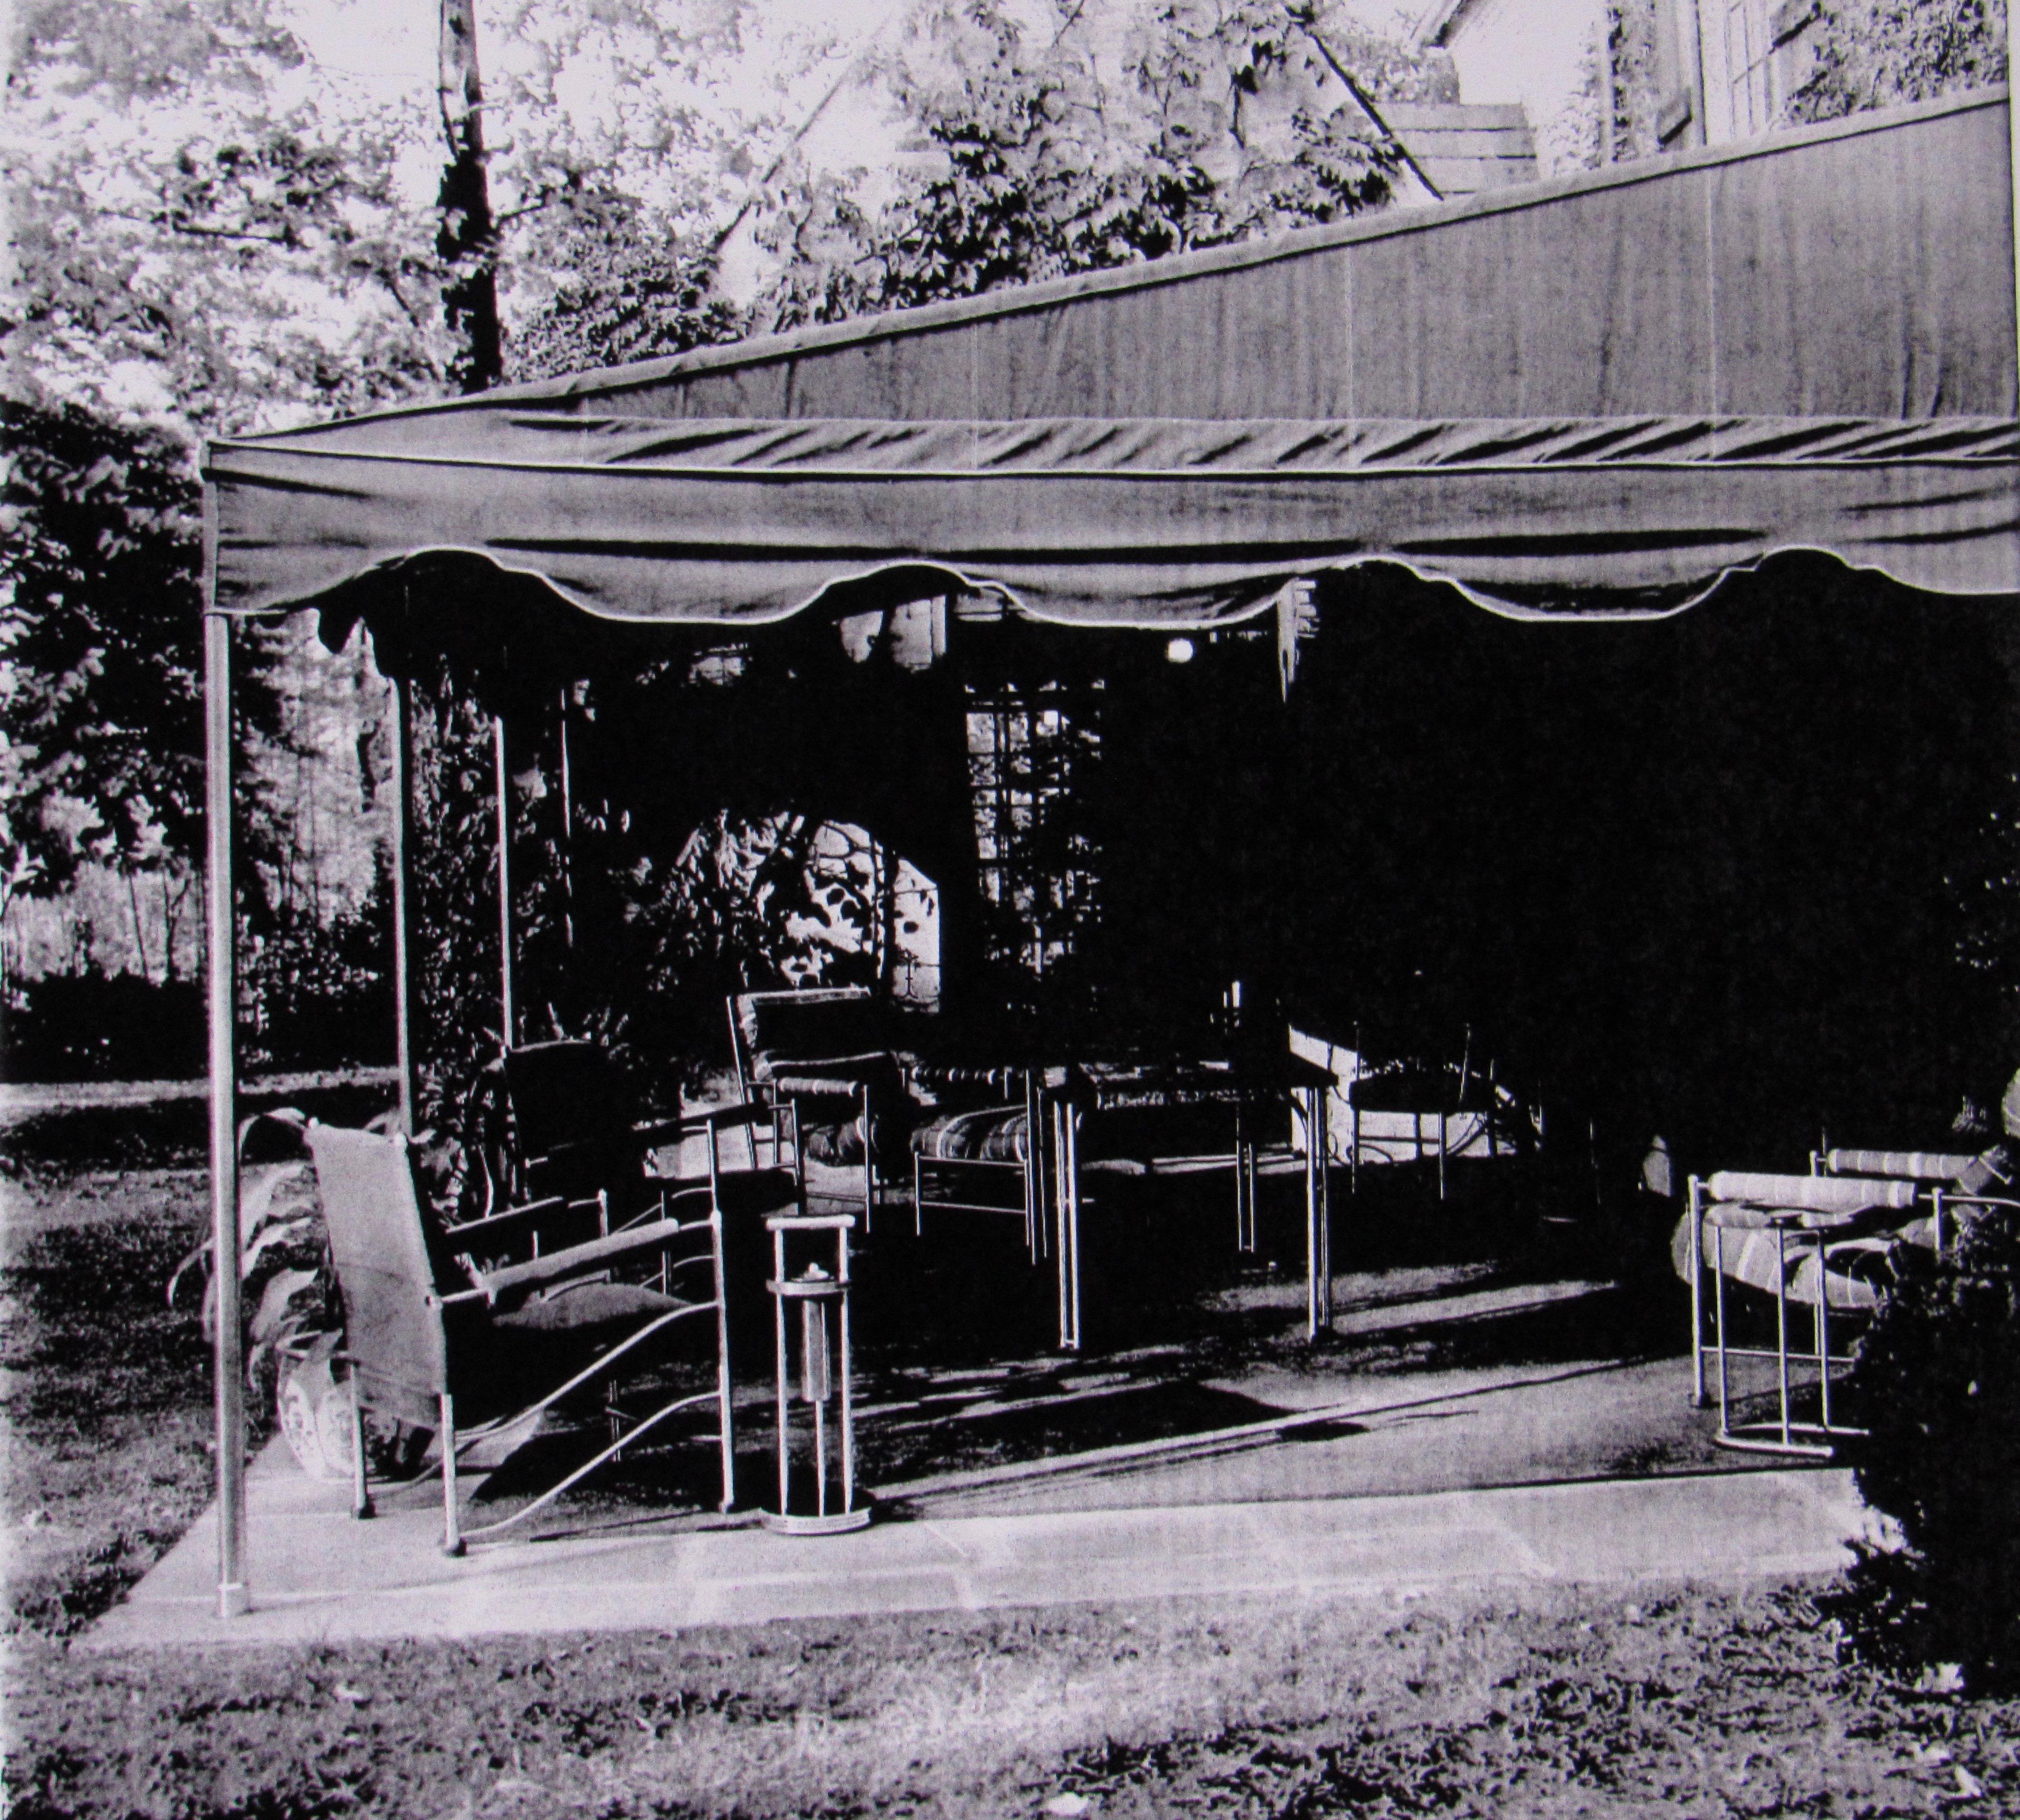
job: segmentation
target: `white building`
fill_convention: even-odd
[[[1529,118],[1546,170],[1559,170],[1694,144],[1720,143],[1769,131],[1809,69],[1808,29],[1819,13],[1818,0],[1437,0],[1419,17],[1419,43],[1444,49],[1453,56],[1466,104],[1521,104]],[[1627,145],[1615,140],[1628,85],[1650,90],[1654,144]]]

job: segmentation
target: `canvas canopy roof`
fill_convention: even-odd
[[[1395,560],[1517,614],[1673,612],[1738,569],[1785,548],[1818,548],[1925,590],[1978,594],[2020,590],[2020,460],[2008,108],[2004,89],[1156,263],[209,448],[216,606],[260,612],[371,590],[437,552],[473,552],[608,619],[734,626],[779,621],[817,601],[843,611],[953,586],[998,594],[1038,619],[1111,625],[1201,626],[1255,612],[1295,579],[1366,561]]]

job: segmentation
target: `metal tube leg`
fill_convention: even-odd
[[[349,1385],[348,1403],[353,1458],[352,1466],[353,1516],[358,1520],[369,1519],[376,1512],[369,1490],[365,1432],[357,1379],[354,1372]]]
[[[1731,1433],[1729,1415],[1729,1371],[1726,1334],[1725,1277],[1723,1267],[1723,1227],[1715,1230],[1713,1276],[1718,1384],[1719,1431],[1722,1436]]]
[[[1314,1339],[1330,1326],[1330,1262],[1323,1188],[1324,1171],[1317,1123],[1319,1099],[1313,1089],[1300,1089],[1304,1110],[1306,1137],[1306,1194],[1308,1292],[1308,1339]]]
[[[812,1404],[812,1426],[816,1488],[816,1514],[823,1518],[827,1515],[827,1469],[823,1405],[818,1400]]]
[[[500,982],[502,1042],[509,1049],[517,1041],[514,986],[510,856],[510,790],[504,718],[500,714],[493,718],[494,748],[496,772],[498,912],[500,942]]]
[[[1777,1323],[1777,1346],[1780,1408],[1780,1431],[1783,1447],[1791,1446],[1790,1395],[1787,1328],[1786,1273],[1786,1237],[1783,1229],[1776,1228],[1777,1258],[1776,1310]]]
[[[1074,1350],[1080,1350],[1083,1339],[1083,1324],[1081,1213],[1077,1164],[1077,1112],[1070,1106],[1067,1106],[1066,1140],[1071,1246],[1071,1342]]]
[[[1076,1117],[1074,1106],[1063,1101],[1055,1107],[1056,1156],[1059,1177],[1059,1343],[1061,1350],[1078,1351],[1081,1344],[1081,1253],[1078,1215]]]
[[[777,1439],[776,1454],[778,1491],[777,1513],[783,1517],[790,1513],[789,1495],[790,1466],[788,1421],[790,1392],[784,1296],[774,1295],[776,1357],[776,1367]],[[783,1284],[786,1278],[783,1233],[774,1232],[775,1281]]]
[[[721,1235],[719,1224],[715,1233],[718,1351],[717,1372],[721,1491],[721,1508],[725,1513],[733,1507],[736,1500],[732,1390],[725,1295],[721,1261]]]
[[[868,1236],[873,1227],[876,1186],[870,1091],[866,1081],[861,1088],[860,1124],[863,1151],[863,1194],[864,1232]]]
[[[1688,1182],[1688,1250],[1690,1278],[1692,1366],[1691,1407],[1703,1409],[1708,1402],[1705,1367],[1702,1327],[1702,1204],[1699,1180],[1693,1175]]]
[[[440,1440],[442,1450],[441,1470],[444,1516],[443,1553],[452,1557],[461,1557],[466,1549],[460,1530],[456,1459],[457,1446],[452,1397],[445,1393],[438,1398],[441,1425]]]
[[[1830,1390],[1830,1363],[1828,1317],[1827,1244],[1820,1233],[1817,1240],[1817,1257],[1818,1266],[1818,1297],[1815,1327],[1819,1368],[1820,1424],[1827,1434],[1831,1430]]]
[[[1247,1196],[1247,1183],[1243,1164],[1245,1146],[1244,1106],[1237,1100],[1234,1117],[1233,1160],[1237,1253],[1246,1255],[1255,1249],[1252,1215]]]
[[[852,1415],[852,1350],[848,1296],[845,1294],[840,1299],[838,1313],[840,1382],[838,1423],[842,1507],[845,1512],[853,1511],[856,1477]],[[842,1275],[846,1281],[845,1262]]]

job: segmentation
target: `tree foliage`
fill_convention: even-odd
[[[79,403],[118,420],[137,416],[179,424],[191,435],[358,408],[433,384],[443,352],[428,298],[435,271],[426,221],[401,195],[396,169],[417,111],[376,105],[311,71],[272,0],[51,0],[28,11],[18,32],[5,154],[18,269],[8,322],[9,388],[17,398]]]
[[[921,11],[912,38],[886,60],[881,76],[915,126],[920,158],[892,198],[873,213],[848,184],[814,182],[780,199],[762,235],[781,268],[761,311],[779,326],[984,292],[999,286],[1116,266],[1353,214],[1386,201],[1401,155],[1347,87],[1350,73],[1367,93],[1410,99],[1441,91],[1449,74],[1317,9],[1273,0],[1222,0],[1099,12],[1062,5],[1055,32],[1033,35],[1012,10],[987,0],[943,0]]]
[[[2004,81],[2007,74],[2007,6],[2004,0],[1826,0],[1807,35],[1814,60],[1811,71],[1790,100],[1789,113],[1797,121],[1822,121],[1875,107],[1925,100]]]
[[[0,793],[7,889],[45,895],[60,890],[86,856],[128,872],[165,856],[190,858],[200,845],[202,808],[199,627],[200,500],[185,450],[161,431],[118,427],[74,405],[48,409],[8,400],[0,412],[13,456],[4,493],[5,550],[0,550],[0,656],[3,656],[5,793]],[[278,730],[276,703],[255,670],[240,698],[241,716],[271,737]]]
[[[2011,1208],[1964,1213],[1961,1239],[1941,1259],[1904,1244],[1894,1251],[1898,1280],[1859,1346],[1853,1382],[1864,1400],[1869,1432],[1856,1466],[1861,1495],[1899,1524],[1906,1546],[1897,1554],[1863,1549],[1843,1611],[1865,1646],[1882,1662],[1910,1669],[1947,1661],[1960,1664],[1974,1681],[2020,1682],[2020,1226]]]

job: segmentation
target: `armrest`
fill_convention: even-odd
[[[599,1269],[634,1252],[660,1249],[678,1239],[693,1237],[696,1226],[671,1219],[667,1219],[591,1241],[524,1262],[489,1271],[480,1270],[467,1257],[461,1261],[473,1284],[492,1303],[505,1291],[540,1288],[591,1270]]]
[[[774,1103],[757,1101],[743,1101],[687,1117],[678,1121],[675,1128],[683,1135],[710,1130],[730,1129],[777,1120],[782,1109]]]

